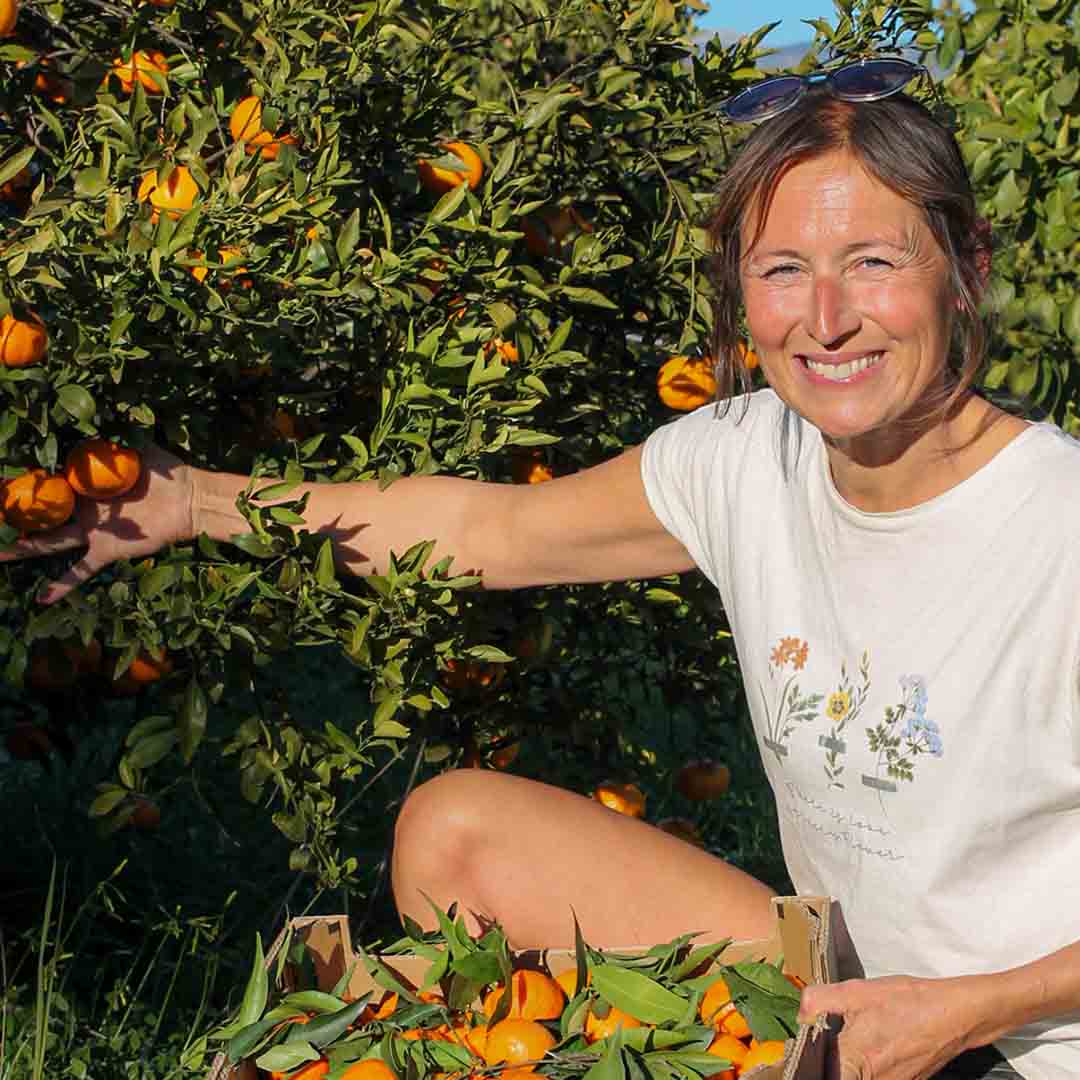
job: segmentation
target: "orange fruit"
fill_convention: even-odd
[[[69,484],[78,494],[96,499],[111,499],[126,494],[135,486],[141,471],[141,458],[138,451],[103,438],[95,438],[80,443],[69,452],[65,461],[65,476]]]
[[[492,766],[496,769],[506,769],[514,762],[520,751],[520,743],[515,741],[500,747],[492,751],[489,756],[489,760]]]
[[[572,205],[544,211],[538,218],[523,218],[520,226],[524,236],[524,240],[527,250],[532,254],[539,256],[559,255],[563,241],[575,227],[582,232],[592,233],[593,228]]]
[[[731,1001],[730,991],[725,980],[721,977],[708,988],[699,1005],[699,1015],[703,1023],[711,1026],[718,1027],[718,1015],[730,1005]]]
[[[519,352],[515,344],[500,337],[495,337],[485,345],[485,355],[490,356],[493,352],[497,352],[504,362],[508,364],[518,363],[519,357]]]
[[[226,246],[218,249],[219,262],[226,263],[242,256],[242,250],[234,246]],[[210,268],[206,266],[191,266],[190,272],[200,284],[206,279]],[[231,267],[225,272],[231,277],[239,277],[247,272],[247,266]],[[243,288],[251,288],[253,283],[250,278],[240,278],[240,283]],[[189,253],[192,258],[202,258],[204,253],[193,249]],[[232,283],[228,280],[223,280],[219,287],[224,290],[230,288]]]
[[[234,141],[243,143],[248,154],[260,152],[264,159],[272,160],[277,158],[282,145],[297,145],[297,139],[289,134],[274,135],[262,127],[262,101],[254,96],[247,96],[237,103],[230,116],[229,128]]]
[[[89,645],[83,645],[80,639],[65,642],[52,640],[36,643],[32,650],[27,675],[27,682],[36,689],[43,690],[62,689],[74,685],[80,677],[93,673],[99,669],[102,655],[101,643],[96,639],[91,639]]]
[[[752,1032],[746,1019],[742,1013],[732,1005],[720,1011],[714,1019],[713,1026],[725,1033],[740,1039],[748,1039],[752,1037]]]
[[[18,5],[17,0],[0,0],[0,37],[4,37],[8,36],[13,32],[18,16]]]
[[[398,1080],[397,1075],[383,1060],[376,1058],[370,1058],[365,1060],[354,1062],[346,1067],[345,1071],[341,1075],[340,1080]]]
[[[483,1060],[489,1065],[506,1064],[527,1067],[526,1063],[541,1059],[556,1043],[556,1039],[546,1027],[534,1020],[515,1017],[510,1017],[499,1022],[488,1030]]]
[[[28,319],[19,319],[10,313],[0,318],[0,365],[13,368],[29,366],[38,363],[44,357],[47,347],[48,337],[44,322],[34,312],[27,312]]]
[[[657,378],[657,391],[662,402],[669,407],[681,411],[691,411],[714,400],[717,387],[712,361],[707,359],[692,359],[685,356],[672,356],[661,366]]]
[[[645,796],[637,786],[631,783],[621,783],[609,780],[602,783],[593,791],[592,797],[610,809],[637,818],[643,818],[645,810]]]
[[[271,1071],[269,1074],[270,1080],[317,1080],[329,1073],[329,1061],[325,1058],[321,1058],[315,1061],[305,1063],[297,1069],[290,1072]]]
[[[397,1009],[399,1002],[399,995],[395,992],[389,991],[384,993],[378,1004],[369,1003],[363,1010],[358,1018],[357,1023],[362,1025],[377,1020],[387,1019]]]
[[[502,682],[505,675],[505,665],[498,663],[487,663],[482,661],[449,659],[446,663],[446,669],[439,678],[445,687],[454,690],[478,689],[483,690],[495,688]]]
[[[657,827],[666,832],[686,842],[703,848],[703,841],[694,823],[688,819],[680,817],[670,817],[657,822]]]
[[[165,650],[161,648],[156,655],[143,651],[137,654],[125,672],[113,678],[113,688],[115,692],[128,695],[135,694],[145,686],[160,679],[171,672],[175,666]]]
[[[47,473],[44,469],[36,468],[3,483],[3,518],[6,523],[24,534],[52,529],[65,523],[71,515],[75,505],[75,493],[62,475]]]
[[[111,74],[117,78],[124,93],[131,94],[137,81],[148,94],[163,94],[163,87],[156,79],[155,72],[163,76],[168,74],[168,65],[164,54],[159,51],[150,52],[138,50],[132,53],[129,61],[125,62],[119,57],[114,60]]]
[[[726,793],[730,785],[731,774],[728,766],[711,760],[700,760],[691,762],[681,768],[676,779],[676,787],[683,796],[692,801],[704,801],[717,798]]]
[[[19,201],[24,193],[31,189],[34,185],[34,175],[29,167],[24,167],[10,179],[0,186],[0,199]]]
[[[746,1073],[757,1066],[778,1063],[784,1061],[785,1045],[782,1040],[763,1040],[755,1047],[749,1050],[741,1065],[740,1073]]]
[[[143,175],[136,196],[141,203],[149,200],[153,208],[151,216],[152,221],[158,221],[158,211],[163,210],[173,219],[179,218],[183,212],[189,210],[200,197],[200,191],[196,182],[189,169],[182,165],[176,165],[169,174],[167,180],[159,185],[156,170],[150,170]]]
[[[443,149],[461,161],[464,167],[461,171],[447,167],[435,166],[425,159],[420,159],[417,164],[420,182],[427,190],[440,195],[463,183],[468,183],[470,189],[475,189],[481,181],[484,170],[483,162],[478,153],[470,146],[463,142],[456,141],[445,144]]]
[[[554,978],[562,989],[568,999],[573,998],[577,992],[577,971],[575,966],[562,972]],[[591,984],[591,972],[587,976],[586,985]]]
[[[64,104],[69,102],[73,91],[72,84],[67,80],[62,78],[47,70],[39,70],[34,76],[33,90],[57,104]],[[30,61],[17,61],[15,65],[16,69],[21,70],[32,64],[42,69],[51,67],[51,60],[45,56],[39,56]]]
[[[538,450],[531,450],[513,454],[511,466],[511,476],[514,483],[523,484],[538,484],[554,479],[553,469],[542,459],[542,453]]]
[[[129,821],[130,825],[139,830],[151,831],[157,828],[160,823],[161,817],[160,809],[154,801],[144,797],[136,797],[132,815]]]
[[[452,1040],[465,1047],[478,1057],[482,1058],[484,1055],[489,1027],[485,1024],[472,1025],[466,1021],[453,1027],[450,1033]]]
[[[738,347],[743,365],[749,370],[752,370],[759,365],[759,358],[755,351],[744,345],[740,344]]]
[[[532,1020],[554,1019],[560,1016],[566,1001],[565,995],[559,983],[549,975],[538,971],[523,969],[513,972],[511,977],[512,999],[508,1016]],[[493,1015],[504,992],[504,986],[499,984],[485,995],[483,1002],[483,1011],[488,1018]]]
[[[748,1048],[740,1039],[725,1033],[718,1033],[707,1048],[708,1053],[728,1060],[733,1066],[740,1067],[748,1052]]]
[[[586,1039],[589,1043],[604,1039],[614,1034],[617,1029],[621,1026],[623,1030],[643,1026],[641,1021],[613,1006],[609,1010],[606,1017],[600,1018],[590,1009],[586,1017],[584,1030]]]

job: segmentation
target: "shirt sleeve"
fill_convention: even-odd
[[[715,406],[709,404],[658,429],[645,441],[641,460],[642,480],[650,506],[665,529],[683,544],[696,564],[717,587],[721,587],[722,552],[727,534],[719,458],[729,420],[717,416]]]

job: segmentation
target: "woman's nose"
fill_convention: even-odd
[[[852,304],[843,283],[831,276],[814,277],[807,319],[807,333],[822,346],[836,345],[852,335],[860,328],[861,320]]]

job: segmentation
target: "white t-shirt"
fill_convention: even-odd
[[[758,744],[777,803],[785,861],[798,892],[836,897],[867,975],[946,976],[992,972],[1029,962],[1080,938],[1080,444],[1050,424],[1032,424],[970,478],[940,496],[906,511],[868,514],[851,506],[836,492],[820,432],[791,416],[803,435],[797,460],[792,442],[787,479],[781,461],[782,402],[769,390],[753,393],[745,417],[738,399],[723,419],[709,405],[657,430],[646,442],[641,471],[652,509],[719,590],[732,628]],[[996,1044],[1023,1076],[1036,1080],[1080,1077],[1080,1012],[1020,1030]]]

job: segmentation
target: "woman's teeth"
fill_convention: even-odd
[[[859,373],[876,364],[883,356],[883,352],[875,352],[853,361],[841,364],[821,363],[805,358],[806,365],[812,372],[834,381],[841,381]]]

